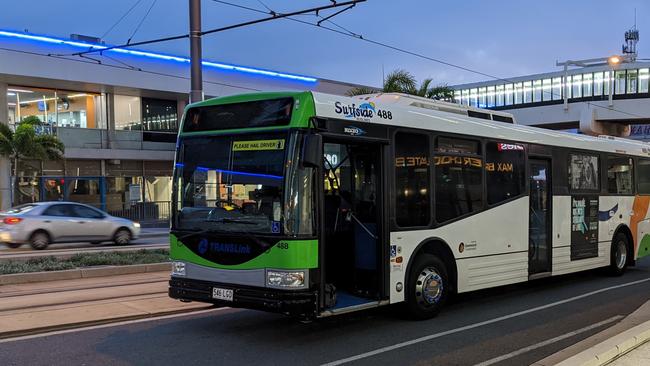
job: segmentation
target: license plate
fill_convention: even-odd
[[[223,300],[228,301],[233,301],[233,290],[231,289],[218,288],[214,287],[212,291],[212,297],[215,299]]]

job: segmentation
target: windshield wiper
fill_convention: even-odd
[[[254,225],[259,224],[258,222],[242,220],[237,220],[226,218],[222,218],[220,219],[204,220],[207,222],[229,223],[237,223],[250,225]]]

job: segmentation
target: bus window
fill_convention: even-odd
[[[631,158],[615,157],[609,157],[608,160],[607,180],[608,184],[608,192],[615,194],[633,194],[633,161]]]
[[[598,156],[582,154],[570,154],[568,174],[569,178],[569,185],[572,190],[590,190],[594,191],[599,189],[599,168],[599,161]]]
[[[638,194],[650,194],[650,159],[640,159],[638,162],[638,175],[637,173],[638,179]]]
[[[490,205],[499,203],[520,195],[524,193],[526,181],[525,174],[525,164],[524,149],[523,145],[515,144],[492,142],[486,143],[486,155],[485,164],[487,187],[487,200]]]
[[[435,180],[436,218],[438,222],[444,222],[469,213],[479,211],[483,205],[482,196],[483,186],[482,182],[483,160],[479,154],[479,145],[477,141],[443,138],[439,138],[436,147],[436,154],[434,158]],[[458,151],[465,154],[457,154]]]
[[[395,170],[396,210],[395,214],[397,224],[402,227],[419,226],[427,226],[430,221],[430,197],[429,190],[430,184],[429,159],[429,136],[422,134],[406,133],[398,132],[395,136]]]

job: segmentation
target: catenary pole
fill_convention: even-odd
[[[190,65],[191,73],[190,77],[191,81],[190,100],[191,103],[202,101],[204,96],[203,92],[202,71],[202,50],[201,39],[202,35],[201,30],[201,0],[189,0],[189,4],[190,30],[189,34],[190,42]]]

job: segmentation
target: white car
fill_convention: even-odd
[[[44,249],[52,243],[61,242],[90,242],[96,244],[107,241],[112,241],[119,245],[127,245],[132,239],[136,239],[140,233],[140,224],[127,219],[115,217],[93,207],[79,203],[55,201],[25,204],[0,212],[0,242],[6,243],[9,247],[16,248],[28,242],[34,249]]]

